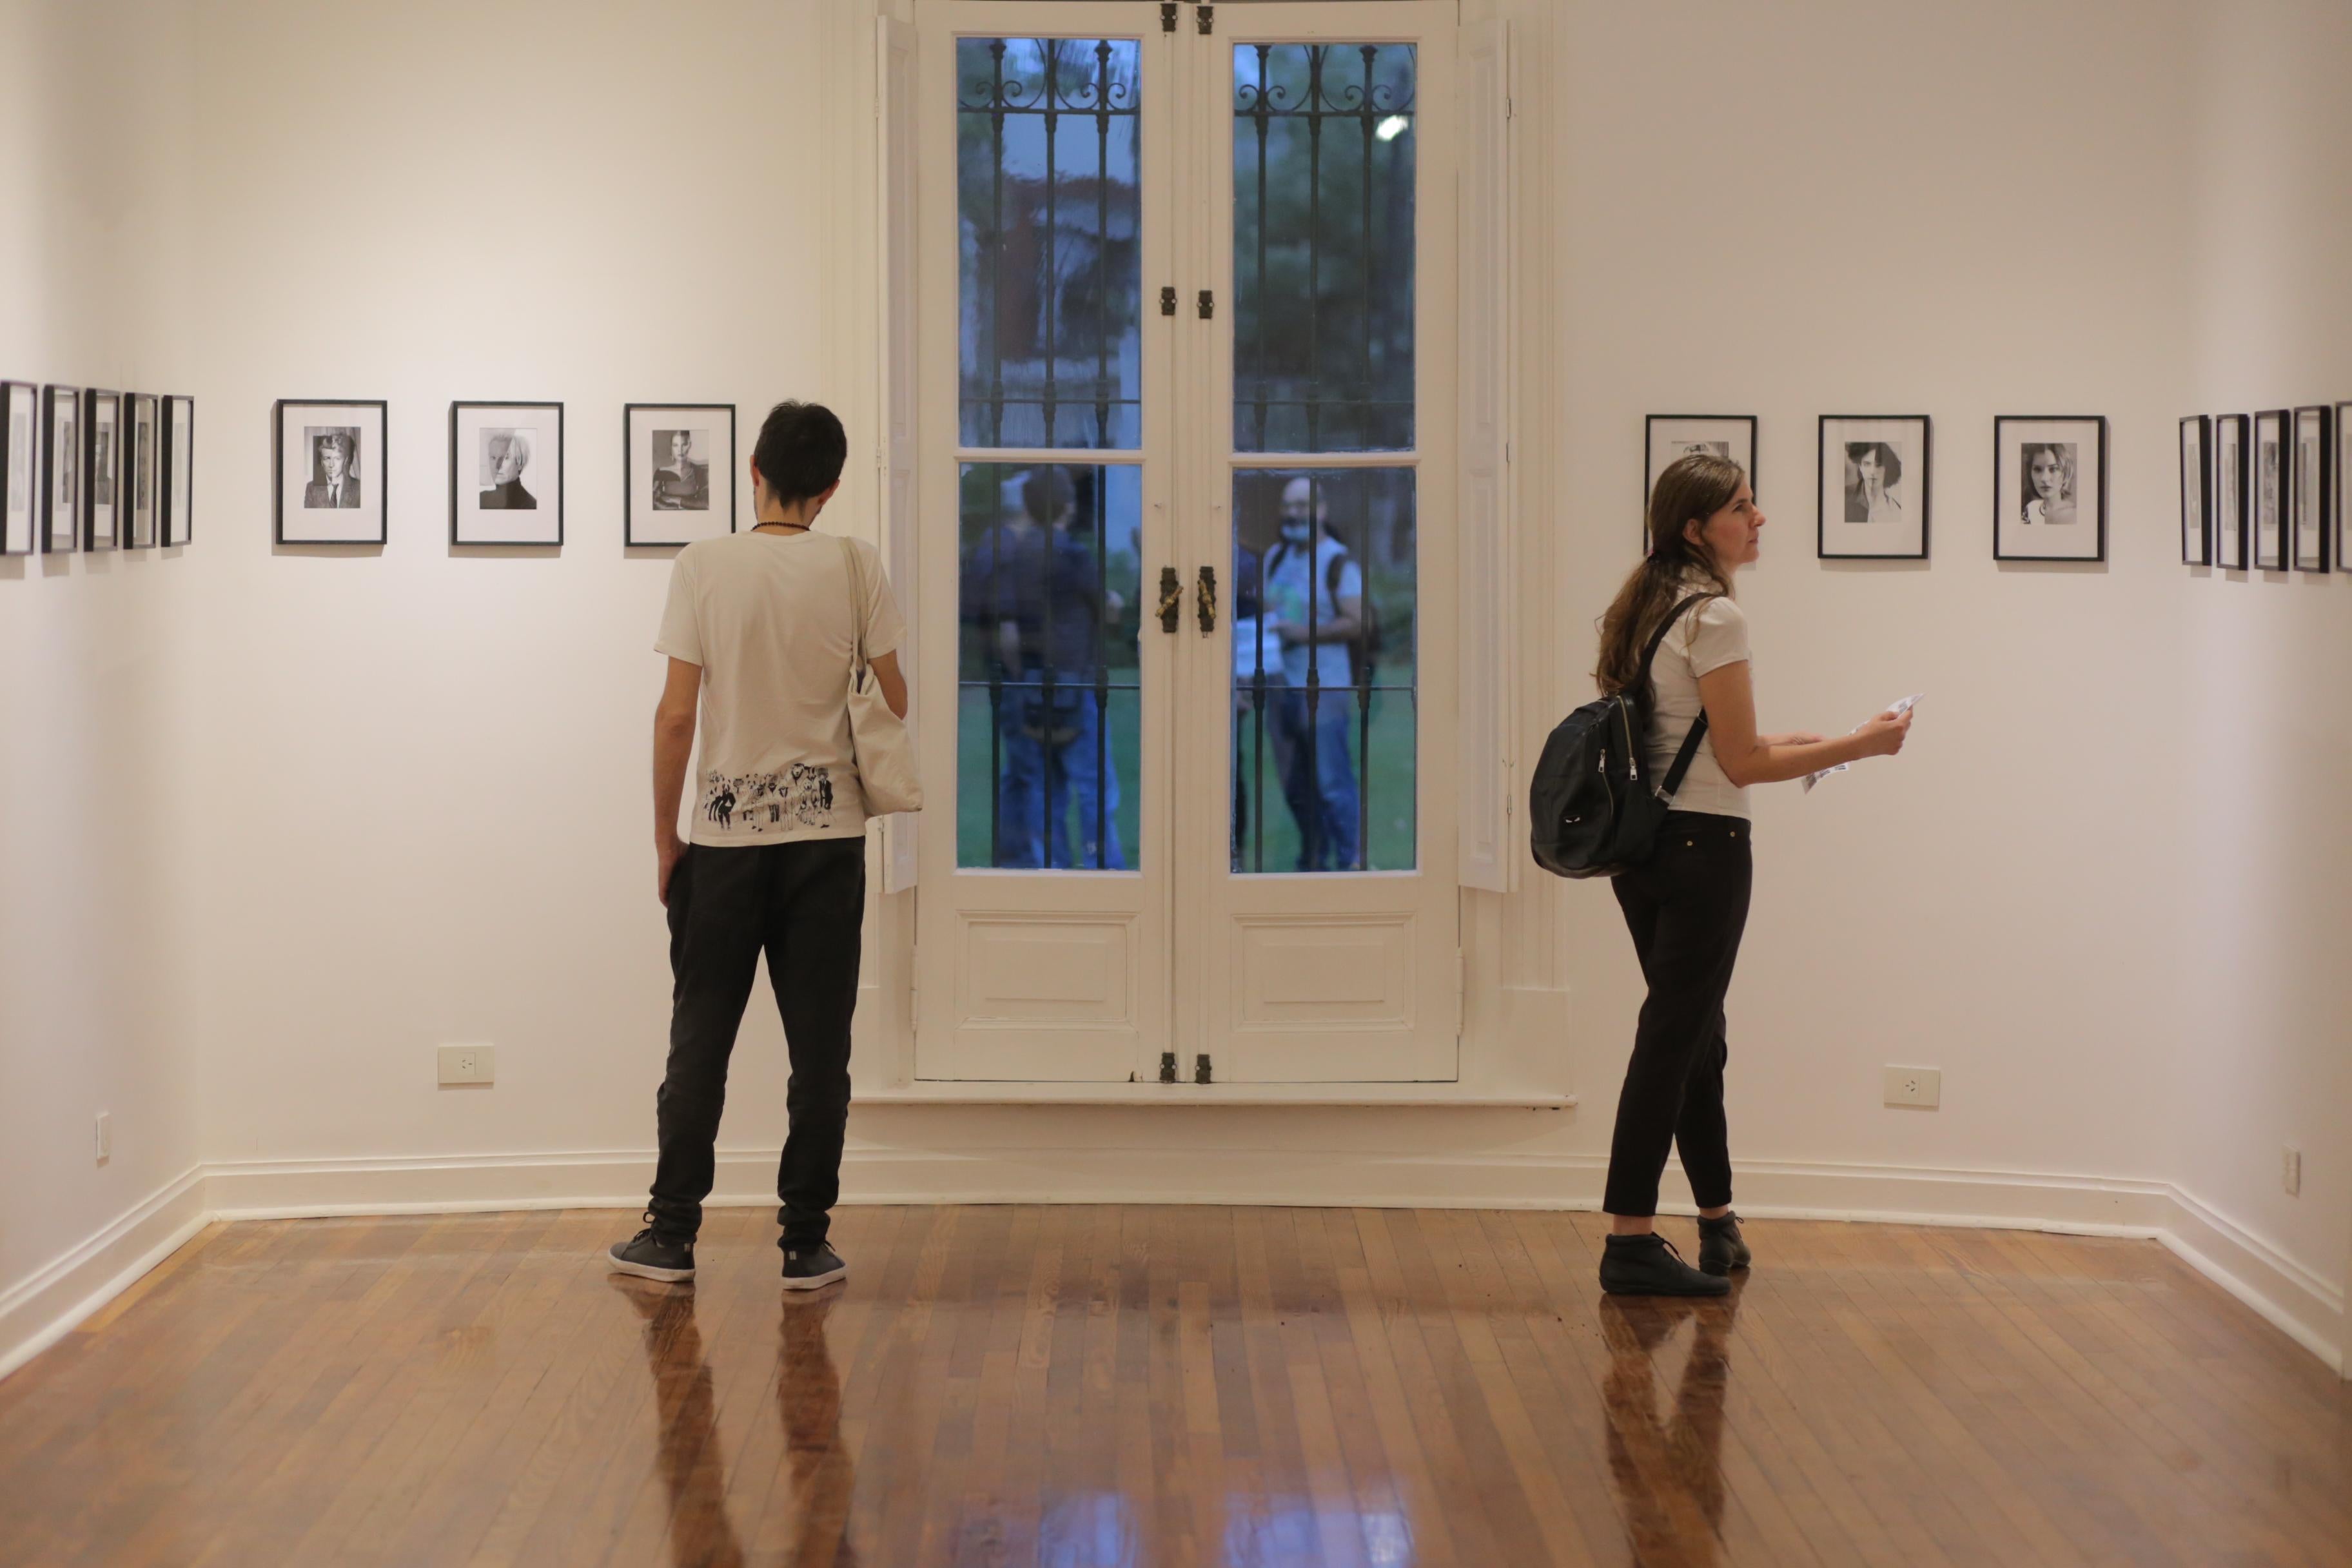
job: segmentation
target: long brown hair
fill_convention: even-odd
[[[1695,452],[1679,458],[1664,470],[1654,488],[1647,514],[1648,554],[1623,583],[1600,623],[1600,654],[1595,678],[1604,694],[1622,691],[1636,682],[1646,641],[1667,613],[1687,595],[1686,576],[1696,572],[1725,595],[1733,592],[1726,574],[1708,550],[1685,537],[1685,523],[1705,521],[1731,503],[1747,476],[1740,465],[1713,453]]]

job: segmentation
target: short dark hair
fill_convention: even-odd
[[[1075,489],[1066,469],[1058,465],[1047,465],[1032,469],[1022,485],[1023,506],[1029,516],[1041,523],[1051,525],[1075,506]]]
[[[774,499],[788,505],[800,503],[824,492],[837,482],[846,459],[846,439],[843,426],[832,411],[821,405],[787,400],[775,405],[764,420],[751,459]]]

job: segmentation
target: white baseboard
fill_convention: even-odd
[[[204,1188],[204,1169],[200,1165],[187,1171],[88,1239],[0,1294],[0,1378],[5,1376],[54,1343],[193,1238],[209,1221]]]
[[[866,1145],[849,1150],[843,1169],[844,1204],[1131,1204],[1597,1210],[1606,1162],[1594,1155],[1433,1157],[1253,1149],[1205,1150],[1173,1162],[1139,1162],[1130,1148],[922,1148]],[[46,1347],[212,1220],[558,1208],[639,1209],[654,1168],[650,1150],[533,1154],[221,1163],[194,1170],[38,1276],[0,1297],[0,1374]],[[2344,1290],[2167,1183],[2051,1174],[1748,1160],[1739,1165],[1739,1209],[1749,1216],[2031,1229],[2157,1239],[2342,1374],[2347,1340]],[[720,1152],[713,1206],[762,1206],[773,1203],[774,1151]],[[1688,1193],[1671,1172],[1665,1207],[1688,1213]]]

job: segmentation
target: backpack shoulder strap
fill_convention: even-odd
[[[1651,665],[1667,633],[1687,611],[1706,602],[1724,596],[1718,593],[1706,592],[1692,595],[1676,605],[1650,640],[1643,657],[1637,686],[1644,707],[1654,699],[1650,683]],[[1658,789],[1661,797],[1670,801],[1678,790],[1695,761],[1697,750],[1707,731],[1708,721],[1703,706]]]

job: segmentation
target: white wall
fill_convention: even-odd
[[[184,690],[171,656],[192,583],[182,551],[2,559],[0,565],[0,1351],[18,1324],[58,1310],[43,1292],[60,1263],[194,1165],[197,1136],[188,1072],[194,1053],[178,997],[188,932],[167,915]],[[116,0],[69,6],[7,0],[0,5],[0,377],[160,393],[185,392],[191,372],[187,176],[192,162],[187,7]],[[95,1159],[94,1117],[111,1114],[114,1156]]]

